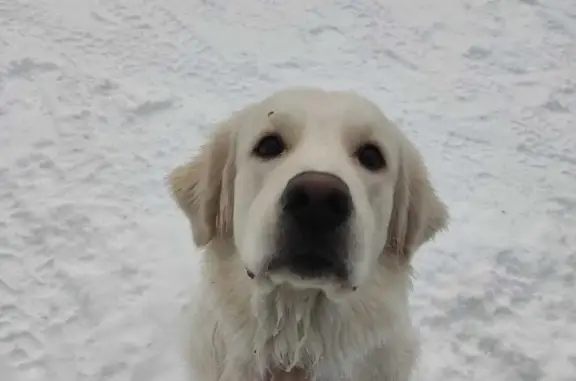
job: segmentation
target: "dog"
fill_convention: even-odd
[[[333,91],[312,87],[290,87],[278,91],[237,111],[217,125],[208,141],[191,161],[173,169],[169,176],[171,191],[177,204],[190,223],[194,244],[203,251],[199,299],[194,301],[186,320],[191,332],[186,356],[193,381],[266,381],[270,380],[317,381],[406,381],[410,379],[420,353],[418,335],[410,320],[408,298],[412,283],[411,261],[415,251],[446,227],[449,217],[446,204],[436,195],[420,153],[401,131],[383,113],[375,103],[352,91]]]

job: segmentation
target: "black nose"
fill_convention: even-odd
[[[324,172],[308,171],[297,175],[289,181],[282,195],[282,204],[285,215],[292,219],[300,228],[314,230],[313,233],[335,229],[347,221],[351,214],[353,206],[349,189],[345,182],[337,176]]]

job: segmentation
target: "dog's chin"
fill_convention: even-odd
[[[287,290],[307,292],[314,291],[325,294],[328,299],[335,301],[341,301],[354,294],[356,287],[353,283],[348,280],[344,280],[329,276],[312,278],[306,278],[288,271],[274,271],[276,272],[260,273],[254,279],[260,292],[263,293],[269,293],[279,288],[282,288]]]

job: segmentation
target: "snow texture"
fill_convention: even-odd
[[[232,111],[283,86],[300,84],[354,89],[376,101],[421,149],[440,195],[449,205],[452,217],[450,228],[415,256],[414,319],[422,333],[423,353],[416,381],[574,381],[576,372],[576,21],[575,0],[314,0],[298,1],[262,0],[0,0],[0,379],[10,381],[184,381],[176,321],[197,277],[196,259],[187,222],[167,193],[167,171],[192,156],[209,128]]]

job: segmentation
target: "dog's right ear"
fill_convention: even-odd
[[[217,237],[222,238],[228,238],[232,236],[233,217],[233,191],[235,172],[233,134],[231,123],[228,121],[217,126],[215,131],[209,139],[208,143],[201,148],[199,154],[188,163],[176,168],[170,173],[169,180],[172,193],[177,203],[190,221],[195,244],[199,247],[204,246]]]

